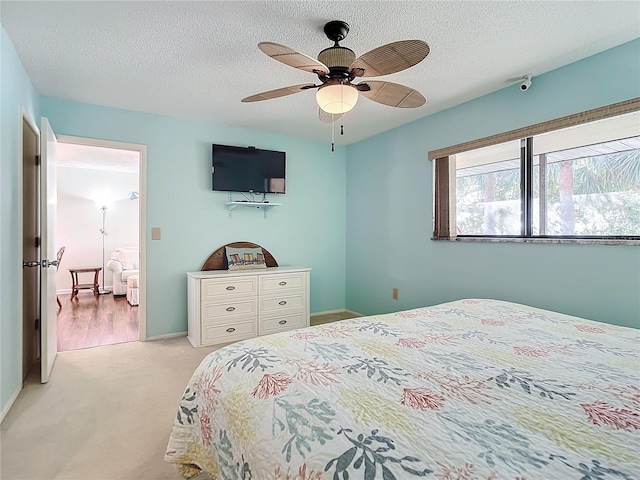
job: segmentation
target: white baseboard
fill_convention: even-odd
[[[0,413],[0,424],[4,420],[9,411],[15,402],[22,389],[22,385],[20,385],[9,399],[7,403],[2,409]]]
[[[355,317],[360,317],[365,316],[359,313],[350,310],[342,309],[338,309],[336,310],[332,310],[314,313],[309,316],[314,317],[323,315],[339,313],[347,313],[351,314]],[[183,336],[187,336],[188,332],[184,331],[184,332],[173,333],[149,337],[147,337],[146,341],[151,341],[165,339],[174,338]]]
[[[336,310],[331,310],[313,313],[309,316],[312,318],[318,316],[341,313],[348,313],[358,317],[361,317],[365,315],[360,314],[360,313],[345,309],[338,309]]]
[[[187,336],[188,332],[184,331],[184,332],[173,333],[155,336],[146,338],[146,341],[150,341],[157,340],[173,338],[185,336]]]

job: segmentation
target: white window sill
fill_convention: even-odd
[[[632,239],[592,239],[586,238],[582,239],[578,238],[541,238],[529,237],[525,238],[521,237],[458,237],[438,238],[432,237],[432,240],[436,240],[464,242],[479,242],[502,243],[534,243],[557,244],[582,244],[613,245],[640,246],[640,240]]]

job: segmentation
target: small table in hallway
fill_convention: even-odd
[[[68,268],[72,278],[72,287],[71,300],[77,297],[78,291],[82,289],[89,289],[93,290],[94,296],[99,297],[99,286],[98,279],[99,273],[102,269],[102,267],[78,267],[74,268]],[[85,273],[93,273],[94,273],[93,283],[80,283],[78,278],[78,274]]]

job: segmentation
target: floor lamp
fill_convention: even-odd
[[[103,205],[100,209],[102,213],[102,227],[100,230],[102,237],[102,288],[99,292],[101,295],[110,293],[111,292],[106,290],[105,279],[105,238],[107,235],[105,227],[105,223],[107,210],[107,206]]]

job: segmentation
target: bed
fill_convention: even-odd
[[[639,331],[497,300],[467,299],[429,307],[347,320],[238,342],[209,354],[195,371],[181,399],[165,455],[187,479],[205,471],[214,479],[292,480],[409,479],[422,477],[440,480],[556,479],[625,480],[640,478],[640,418]]]

